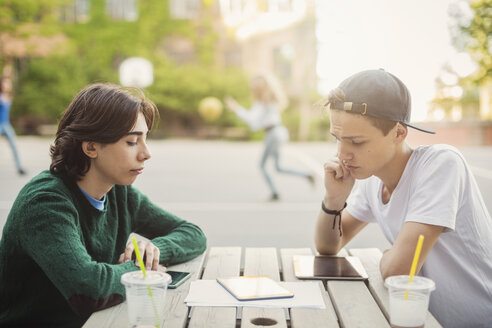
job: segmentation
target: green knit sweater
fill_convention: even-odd
[[[117,264],[120,254],[124,251],[129,233],[135,232],[150,239],[160,250],[160,263],[169,264],[187,261],[202,253],[206,247],[206,239],[200,228],[165,211],[150,202],[148,198],[131,186],[114,186],[107,195],[104,210],[100,211],[93,207],[74,182],[45,170],[29,182],[20,192],[8,216],[0,243],[0,327],[80,327],[87,320],[91,313],[124,301],[124,287],[119,280],[123,273],[138,270],[133,261],[122,264]]]

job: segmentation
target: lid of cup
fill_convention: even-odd
[[[428,278],[419,276],[414,276],[413,281],[409,284],[409,275],[398,275],[396,276],[391,276],[385,279],[384,285],[389,288],[406,289],[410,288],[414,290],[429,290],[431,291],[435,289],[435,285],[434,281]]]
[[[146,271],[146,275],[145,278],[142,271],[135,271],[126,273],[121,276],[121,283],[126,284],[130,284],[153,285],[168,285],[171,281],[171,277],[169,274],[158,271],[152,271],[148,270],[150,271]]]

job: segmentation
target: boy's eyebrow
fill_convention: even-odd
[[[365,138],[365,136],[343,136],[345,137],[341,137],[341,139],[354,139],[361,138]],[[337,138],[334,134],[330,132],[330,133],[333,137]]]

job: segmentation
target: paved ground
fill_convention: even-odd
[[[136,186],[162,207],[190,221],[197,223],[207,234],[210,246],[314,247],[313,236],[315,220],[323,193],[321,182],[321,165],[324,159],[334,154],[335,146],[325,143],[292,143],[286,146],[283,159],[285,164],[296,168],[310,170],[318,175],[317,185],[313,187],[300,178],[273,174],[281,193],[281,201],[273,203],[268,201],[269,195],[268,190],[262,179],[257,165],[262,147],[261,143],[206,141],[165,140],[161,141],[149,141],[153,157],[146,166],[145,173],[137,179]],[[28,171],[28,176],[17,176],[9,147],[4,138],[0,139],[0,228],[2,228],[11,205],[22,186],[32,177],[42,170],[48,168],[50,162],[48,150],[51,138],[21,137],[18,141],[21,157]],[[492,148],[479,147],[462,149],[473,168],[476,177],[490,211],[492,210],[492,171],[490,167]],[[376,247],[383,249],[389,246],[376,225],[370,225],[350,243],[348,247]]]

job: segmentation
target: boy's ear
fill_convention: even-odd
[[[404,141],[408,133],[408,129],[405,125],[398,122],[396,125],[396,135],[397,139],[401,142]]]
[[[93,159],[97,157],[97,151],[96,147],[95,142],[83,141],[82,144],[82,150],[89,158]]]

